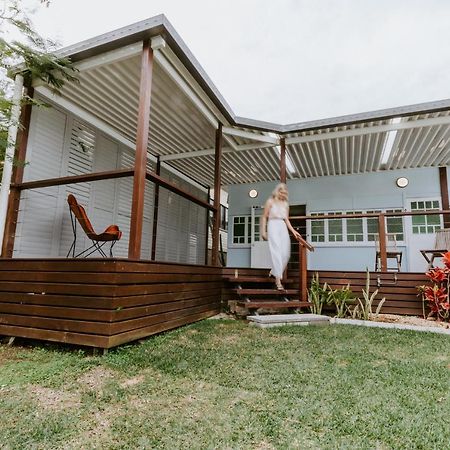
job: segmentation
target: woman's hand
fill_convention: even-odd
[[[300,233],[299,233],[295,230],[294,229],[293,234],[294,238],[298,241],[302,238],[301,237]]]
[[[268,239],[267,236],[267,232],[263,231],[261,234],[261,238],[265,241],[269,240]]]

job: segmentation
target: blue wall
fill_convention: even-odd
[[[319,211],[345,211],[379,209],[408,208],[408,199],[432,197],[440,198],[439,168],[422,168],[397,171],[387,171],[356,175],[335,176],[293,180],[288,182],[290,197],[290,204],[306,204],[307,213]],[[228,265],[234,267],[250,267],[250,247],[237,247],[232,244],[232,225],[233,215],[250,215],[251,206],[262,206],[278,182],[248,184],[228,186],[230,229],[228,235]],[[317,243],[315,252],[309,255],[309,265],[310,269],[351,270],[364,270],[366,266],[373,269],[375,255],[373,245],[337,246],[330,244],[323,246]],[[396,179],[402,175],[410,180],[408,186],[402,189],[396,186]],[[251,199],[248,195],[249,189],[256,189],[259,193],[257,198]],[[405,251],[403,267],[407,267],[407,251]]]

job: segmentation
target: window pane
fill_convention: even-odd
[[[363,241],[363,218],[356,218],[354,219],[347,219],[347,240],[352,242],[357,241]],[[347,212],[347,214],[360,214],[362,211],[355,211],[353,212]]]
[[[325,221],[323,220],[312,220],[311,223],[311,238],[312,242],[325,242]],[[313,213],[310,215],[317,216],[323,215],[323,213]]]

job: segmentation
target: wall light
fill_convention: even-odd
[[[251,189],[248,194],[250,196],[248,197],[255,198],[258,196],[258,191],[254,189]]]
[[[408,178],[404,177],[398,177],[396,181],[396,185],[401,188],[405,188],[409,183],[409,182]]]

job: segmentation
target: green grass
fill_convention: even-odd
[[[106,448],[110,449],[163,448],[173,449],[186,448],[266,449],[311,448],[382,449],[395,448],[450,449],[450,338],[441,335],[341,326],[319,327],[288,327],[265,330],[250,327],[243,322],[208,320],[134,344],[121,347],[102,357],[94,357],[79,351],[54,345],[35,347],[0,347],[0,448]]]

